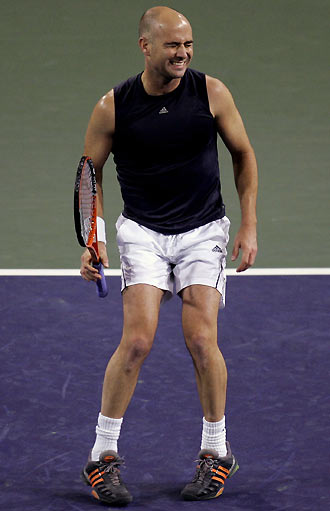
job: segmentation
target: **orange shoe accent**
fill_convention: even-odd
[[[220,466],[215,469],[213,467],[212,472],[216,472],[221,471],[225,473],[223,474],[220,475],[224,475],[226,478],[227,476],[228,475],[230,471],[227,469],[221,466]]]
[[[217,469],[216,474],[224,478],[225,479],[228,477],[227,474],[225,474],[222,472],[218,470]]]
[[[100,472],[98,470],[96,475],[95,473],[93,477],[90,477],[90,482],[92,483],[97,479],[101,477],[104,473],[104,471]]]
[[[216,474],[221,476],[222,477],[226,479],[228,475],[226,474],[228,473],[222,473],[224,472],[220,471],[220,467],[217,469],[212,469],[212,472]]]
[[[224,480],[224,479],[214,476],[211,478],[214,480],[216,480],[222,483],[223,485],[225,481]]]
[[[225,488],[221,488],[215,496],[215,498],[219,496],[223,493],[224,489]]]
[[[96,491],[95,490],[91,490],[93,491],[91,492],[95,499],[96,498],[97,500],[101,500],[100,499]]]
[[[91,479],[93,476],[94,475],[100,471],[97,469],[96,469],[88,475],[88,477],[91,481]]]
[[[99,479],[95,480],[93,484],[92,483],[92,487],[94,487],[100,482],[104,482],[104,480],[101,476]]]
[[[107,463],[109,463],[115,459],[115,457],[113,456],[106,456],[105,458],[104,456],[104,461]]]

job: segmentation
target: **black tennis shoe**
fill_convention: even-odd
[[[227,455],[224,457],[218,457],[218,453],[216,451],[209,449],[200,450],[198,464],[196,468],[196,472],[192,482],[187,484],[181,493],[181,496],[186,500],[206,500],[218,497],[223,493],[225,480],[229,478],[238,470],[239,466],[234,456],[232,455],[229,443],[226,441],[227,451]]]
[[[121,479],[119,466],[123,464],[123,459],[114,451],[108,450],[101,453],[98,461],[88,461],[81,474],[83,481],[92,488],[91,492],[94,498],[107,504],[120,505],[126,505],[132,501],[132,497],[127,489]]]

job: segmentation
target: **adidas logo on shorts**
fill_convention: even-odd
[[[222,250],[217,244],[212,250],[212,252],[222,252]]]

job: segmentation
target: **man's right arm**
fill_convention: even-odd
[[[97,202],[98,216],[103,218],[103,191],[102,187],[103,167],[111,151],[115,126],[114,92],[112,90],[100,99],[95,107],[91,116],[88,126],[85,138],[84,151],[84,155],[88,155],[92,160],[94,164],[96,174],[97,192]],[[96,281],[100,276],[97,271],[92,265],[90,252],[86,249],[82,255],[80,273],[85,280],[91,280]],[[105,267],[108,267],[108,259],[105,244],[99,241],[99,249],[101,261]]]

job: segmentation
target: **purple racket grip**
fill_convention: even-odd
[[[97,286],[97,293],[99,297],[106,297],[108,293],[107,285],[104,273],[104,271],[102,263],[101,262],[99,263],[93,263],[93,267],[97,269],[102,278],[102,280],[98,279],[96,284]]]

